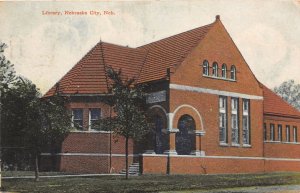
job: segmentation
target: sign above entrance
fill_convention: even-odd
[[[154,93],[149,93],[146,98],[146,103],[148,104],[161,102],[166,101],[166,92],[164,89],[163,91],[153,92]]]

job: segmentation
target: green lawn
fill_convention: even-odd
[[[38,182],[36,182],[32,179],[9,179],[3,180],[3,186],[5,191],[18,192],[41,192],[46,193],[61,192],[84,193],[88,192],[93,193],[97,192],[102,193],[106,192],[113,193],[140,193],[179,190],[198,189],[210,189],[230,187],[255,186],[280,185],[287,184],[300,184],[300,173],[273,173],[271,174],[243,174],[221,175],[173,175],[169,176],[153,175],[147,175],[132,177],[128,180],[124,180],[124,176],[111,176],[89,177],[53,178],[43,178]]]

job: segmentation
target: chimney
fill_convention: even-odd
[[[216,21],[220,21],[220,15],[216,15]]]

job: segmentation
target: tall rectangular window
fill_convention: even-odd
[[[278,125],[278,141],[282,141],[282,125]]]
[[[239,123],[238,114],[239,111],[238,98],[231,98],[231,120],[232,136],[232,143],[235,144],[239,144],[239,125],[238,127]]]
[[[97,125],[97,121],[100,119],[101,115],[101,109],[99,108],[93,108],[89,110],[89,129],[95,129],[99,128],[99,125]]]
[[[275,124],[270,124],[270,141],[274,141],[275,139],[274,125]]]
[[[72,109],[72,127],[73,125],[76,129],[80,130],[83,130],[83,109]]]
[[[265,122],[264,124],[263,133],[264,137],[263,135],[264,139],[265,142],[267,139],[267,127],[266,129],[267,126]]]
[[[220,143],[227,143],[227,116],[226,118],[227,112],[227,97],[221,96],[219,98],[219,139]]]
[[[293,139],[295,140],[293,140],[296,144],[297,140],[297,127],[294,126],[293,129]]]
[[[286,142],[290,142],[290,127],[288,124],[286,127]]]
[[[250,144],[250,101],[247,99],[243,99],[243,144]]]

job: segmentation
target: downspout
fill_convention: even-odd
[[[112,173],[112,138],[111,123],[111,119],[112,113],[111,106],[109,107],[110,119],[110,125],[109,140],[109,145],[110,159],[110,164],[109,162],[110,168],[110,173]]]

